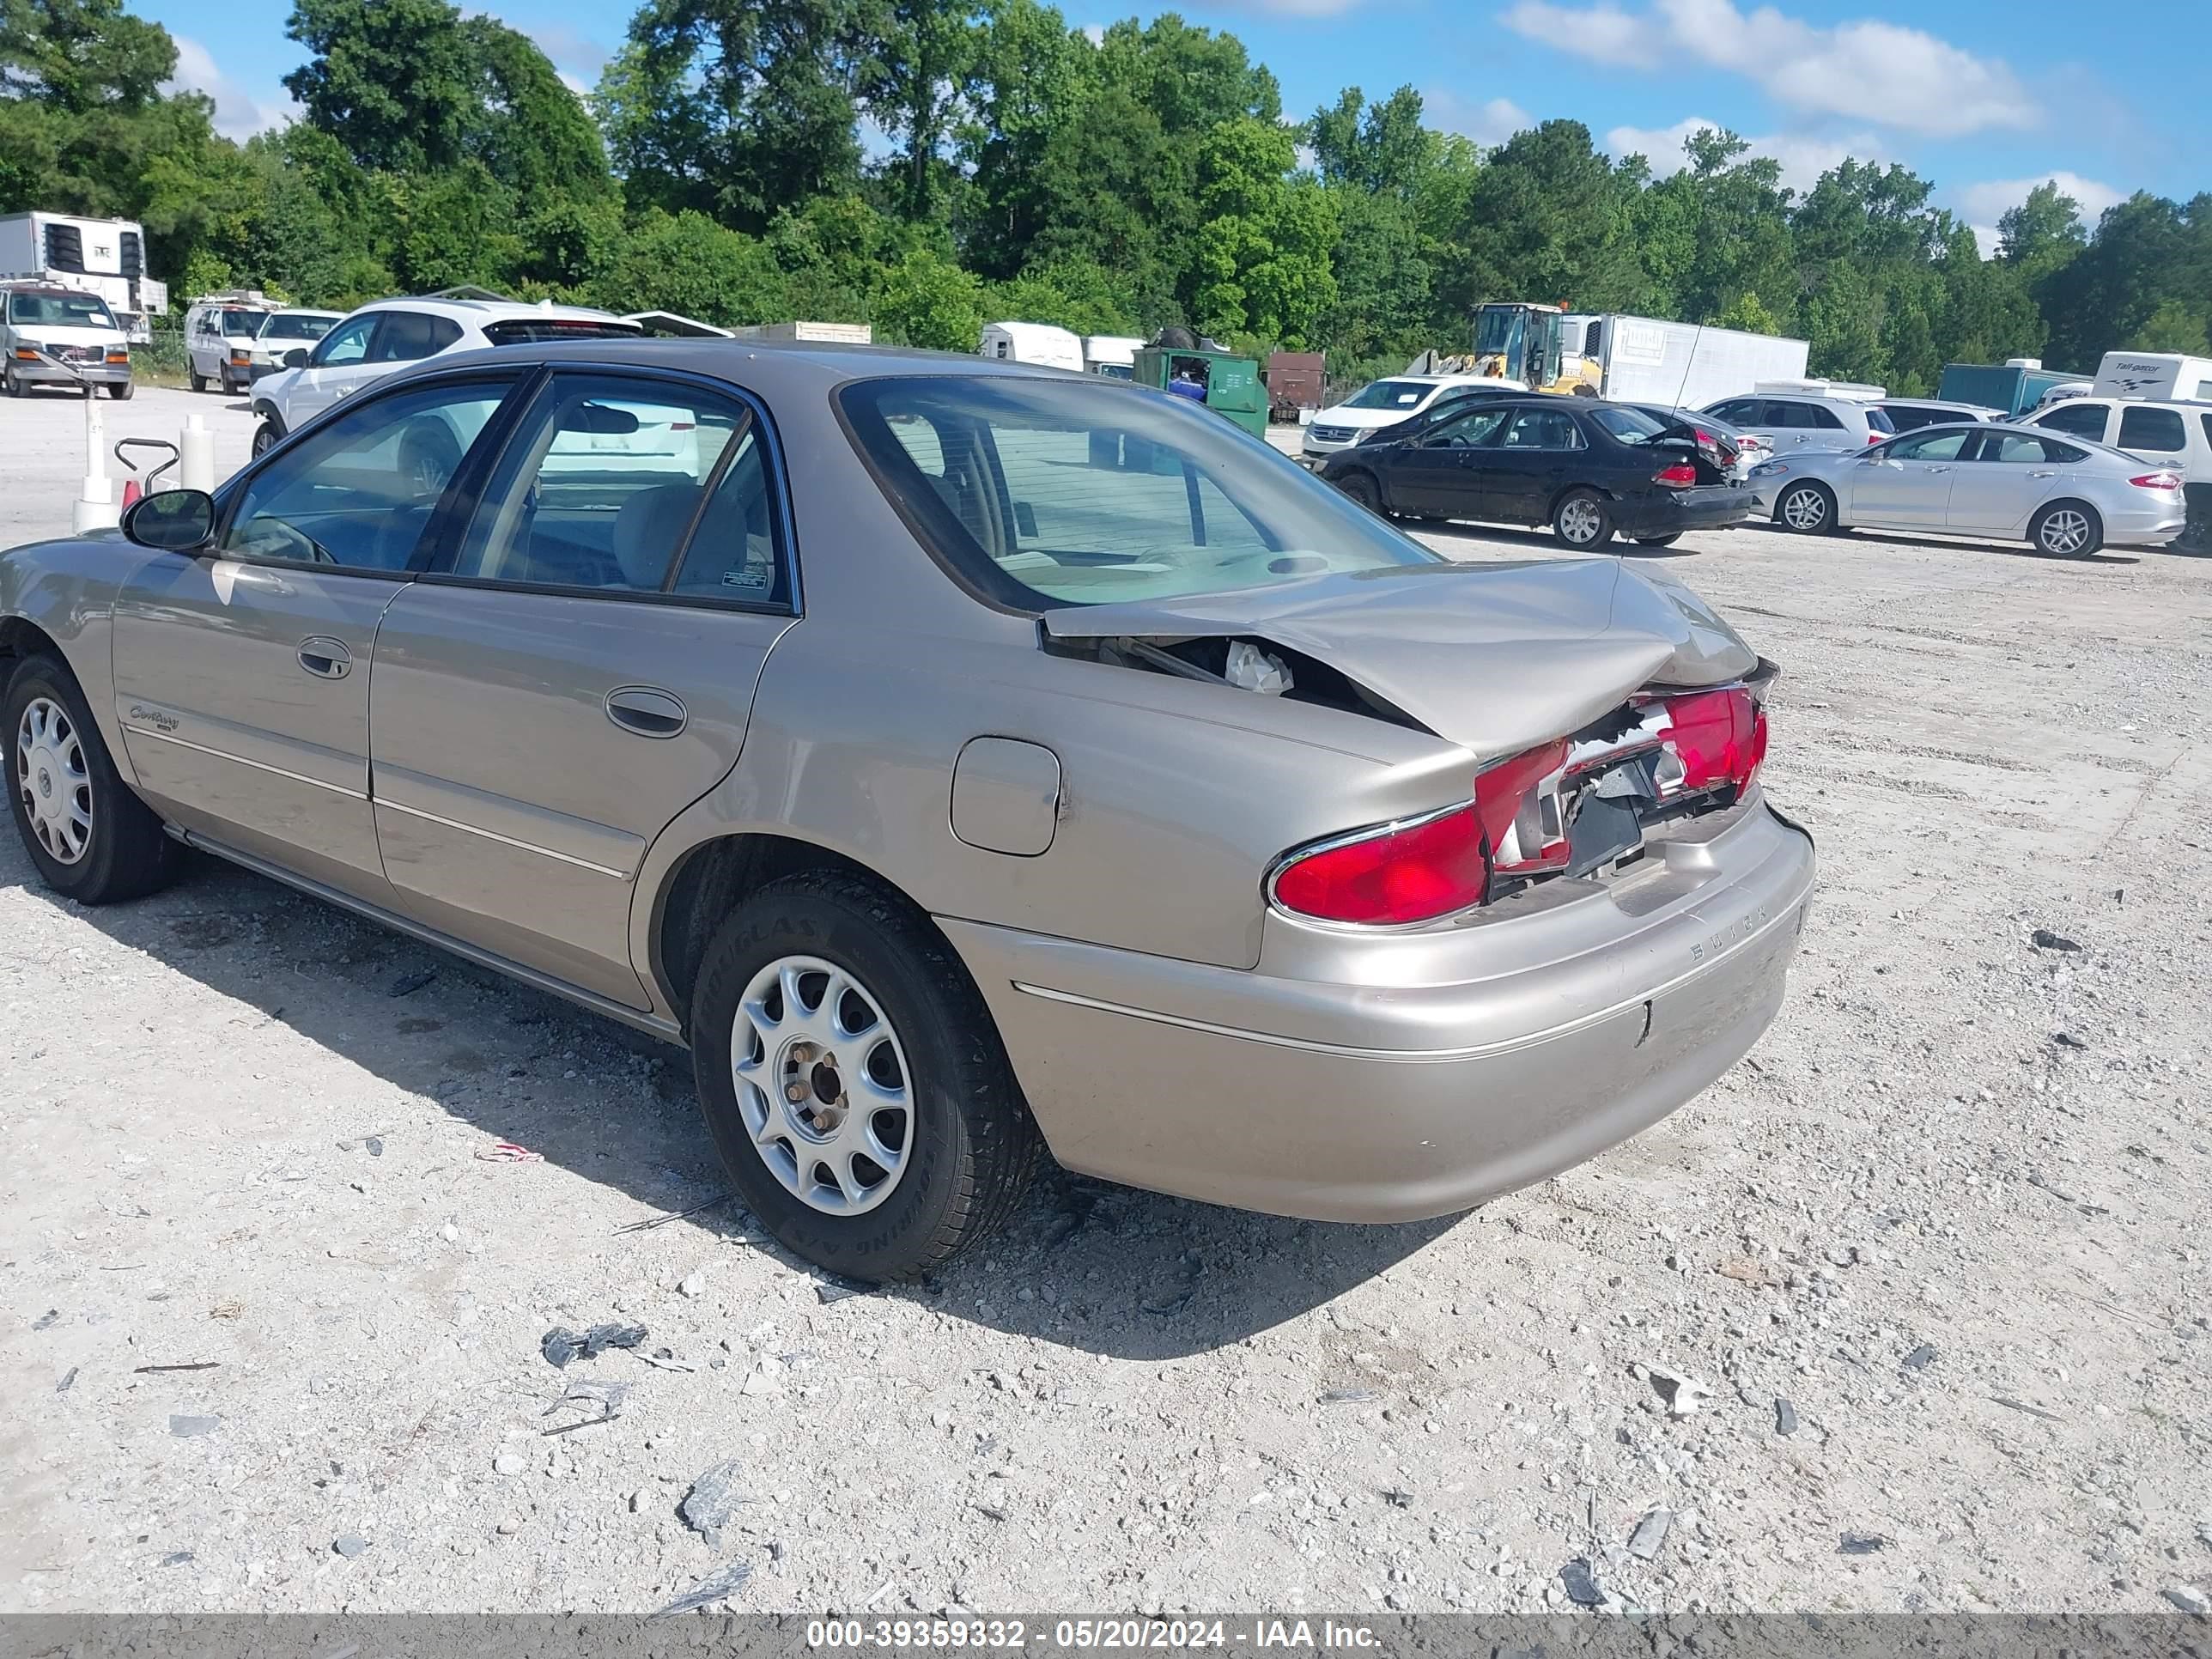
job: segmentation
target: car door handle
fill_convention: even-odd
[[[349,672],[352,660],[349,650],[342,641],[325,636],[313,636],[302,641],[298,649],[298,660],[307,672],[319,678],[334,680],[345,678]]]
[[[680,733],[688,723],[688,711],[681,700],[670,692],[652,687],[624,686],[608,692],[604,704],[609,719],[619,727],[634,734],[657,738],[670,738]]]
[[[1954,469],[1948,465],[1931,465],[1926,470],[1930,476],[1949,473]]]
[[[2035,470],[2029,472],[2027,476],[2033,478],[2045,479],[2056,477],[2057,473],[2055,470]]]

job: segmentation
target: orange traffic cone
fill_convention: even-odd
[[[122,507],[126,509],[142,497],[143,492],[137,480],[134,478],[126,481],[124,486],[121,500]]]

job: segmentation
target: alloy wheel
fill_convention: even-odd
[[[894,1191],[909,1163],[915,1137],[912,1088],[907,1061],[896,1032],[875,996],[848,971],[817,957],[787,956],[772,961],[754,975],[739,1003],[730,1048],[737,1099],[756,1151],[781,1184],[809,1206],[825,1214],[850,1217],[873,1210]]]
[[[1783,520],[1793,529],[1803,532],[1817,531],[1824,526],[1828,518],[1828,509],[1826,498],[1819,489],[1804,485],[1791,491],[1782,503]]]
[[[2051,513],[2045,520],[2041,534],[2042,544],[2046,551],[2056,555],[2070,556],[2077,553],[2088,544],[2091,528],[2087,515],[2078,509],[2062,507]]]
[[[81,741],[68,712],[51,699],[36,698],[26,706],[16,738],[16,782],[28,824],[48,856],[63,866],[74,866],[84,858],[89,847],[93,823],[91,783]]]

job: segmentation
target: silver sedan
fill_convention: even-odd
[[[1319,1219],[1386,1221],[1449,1213],[1553,1174],[1647,1127],[1719,1077],[1775,1017],[1814,877],[1812,844],[1762,793],[1771,665],[1680,583],[1609,558],[1458,565],[1415,543],[1211,412],[1152,390],[965,357],[732,342],[612,340],[454,354],[386,377],[282,441],[217,490],[149,495],[109,532],[0,554],[0,721],[9,811],[43,883],[85,904],[152,892],[194,846],[689,1048],[707,1127],[750,1211],[795,1251],[837,1272],[877,1280],[926,1273],[1003,1218],[1047,1152],[1073,1170],[1206,1200]]]
[[[1972,422],[1926,427],[1863,450],[1799,452],[1761,464],[1750,475],[1761,508],[1784,526],[1803,532],[1827,532],[1861,526],[2023,539],[2054,556],[2087,557],[2104,545],[2164,544],[2183,533],[2187,514],[2180,474],[2105,447],[2002,423]]]

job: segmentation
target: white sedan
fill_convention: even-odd
[[[2103,545],[2160,544],[2177,538],[2187,523],[2181,475],[2112,449],[2008,424],[1976,422],[1923,428],[1866,449],[1793,452],[1754,467],[1750,478],[1760,507],[1783,526],[1807,533],[1881,527],[2022,539],[2056,556],[2087,557]]]

